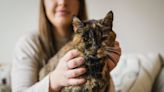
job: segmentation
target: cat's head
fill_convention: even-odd
[[[83,22],[79,19],[76,17],[73,18],[73,27],[75,34],[74,39],[73,41],[81,43],[81,46],[84,46],[84,48],[91,52],[93,55],[94,51],[97,51],[100,47],[107,45],[111,45],[111,47],[114,41],[115,41],[116,35],[112,30],[113,22],[113,13],[111,10],[103,19],[97,20],[93,20],[83,21]]]

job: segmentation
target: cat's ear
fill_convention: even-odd
[[[76,33],[78,28],[83,26],[83,24],[79,18],[75,16],[73,16],[73,27],[74,33],[75,31]]]
[[[105,18],[101,20],[101,23],[104,25],[108,26],[112,28],[113,24],[113,12],[111,11],[109,11],[105,17]]]

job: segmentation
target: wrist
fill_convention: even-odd
[[[49,92],[60,92],[60,91],[62,87],[56,83],[54,82],[52,83],[53,80],[52,71],[49,76]]]
[[[61,88],[53,86],[54,87],[50,86],[49,87],[49,92],[60,92]]]

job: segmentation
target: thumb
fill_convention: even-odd
[[[66,61],[68,61],[80,55],[79,51],[74,49],[69,51],[64,55],[63,59]]]

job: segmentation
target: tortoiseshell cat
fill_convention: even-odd
[[[96,20],[90,20],[82,22],[76,17],[73,18],[74,35],[72,41],[69,42],[64,46],[59,51],[56,55],[56,56],[51,59],[48,63],[48,64],[43,67],[40,72],[39,76],[40,80],[50,72],[54,70],[60,58],[67,52],[72,49],[78,49],[81,53],[85,60],[85,62],[84,66],[86,66],[87,70],[88,70],[86,74],[82,75],[87,79],[87,82],[85,84],[78,86],[72,86],[64,87],[61,92],[114,92],[112,91],[108,91],[112,89],[113,85],[111,85],[110,80],[111,80],[108,68],[108,59],[109,59],[108,55],[109,51],[106,50],[114,46],[116,35],[113,31],[112,28],[113,17],[113,13],[111,10],[105,17],[104,19]]]

